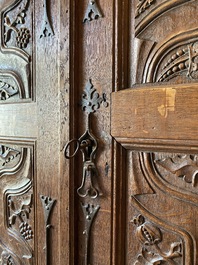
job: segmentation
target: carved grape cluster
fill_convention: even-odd
[[[31,226],[26,222],[22,222],[19,227],[20,228],[20,232],[23,237],[27,240],[29,240],[33,238],[33,232]]]
[[[30,37],[31,37],[29,29],[25,28],[20,28],[17,33],[16,40],[16,45],[20,48],[26,48],[29,42]]]

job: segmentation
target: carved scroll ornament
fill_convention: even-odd
[[[177,177],[181,178],[187,183],[191,183],[193,187],[195,187],[197,183],[198,179],[198,156],[196,155],[184,155],[176,154],[170,157],[166,157],[161,159],[156,159],[155,162],[157,164],[164,168],[168,171],[175,175]]]

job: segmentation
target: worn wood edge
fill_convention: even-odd
[[[76,21],[78,18],[77,14],[78,8],[78,2],[71,0],[67,0],[69,3],[70,16],[69,21],[69,26],[70,30],[69,34],[70,38],[69,43],[70,50],[69,55],[70,53],[69,66],[69,81],[70,79],[69,86],[69,121],[68,125],[69,131],[69,140],[76,138],[78,138],[77,133],[77,126],[78,116],[76,112],[74,107],[78,101],[78,89],[77,80],[76,76],[78,76],[78,66],[76,63],[78,56],[76,51],[79,49],[77,38],[77,33],[78,29],[76,27]],[[75,158],[68,161],[69,165],[68,175],[69,181],[69,249],[69,265],[73,265],[77,264],[78,256],[78,248],[76,242],[77,235],[78,231],[76,219],[77,219],[76,214],[76,205],[77,201],[75,191],[75,180],[74,178],[76,170]]]
[[[125,175],[123,169],[123,165],[126,161],[125,157],[126,155],[126,150],[117,142],[113,139],[112,144],[112,188],[111,201],[112,207],[111,220],[111,260],[110,264],[115,265],[121,265],[125,264],[125,247],[126,241],[125,239],[126,235],[122,232],[126,230],[126,218],[125,207],[121,206],[126,203],[126,182]],[[130,1],[128,0],[121,1],[119,0],[115,0],[113,5],[114,9],[113,33],[112,37],[113,41],[113,52],[112,54],[113,58],[113,62],[112,91],[118,91],[124,89],[128,87],[129,77],[128,79],[129,69],[129,60],[128,56],[129,52],[129,18],[127,21],[126,17],[128,17]],[[120,180],[118,182],[118,175]]]
[[[127,160],[126,159],[126,151],[120,144],[113,140],[113,151],[112,155],[113,161],[113,169],[112,188],[113,192],[112,193],[112,265],[121,265],[125,264],[125,255],[126,233],[125,235],[126,227],[126,207],[123,207],[123,205],[126,205],[126,198],[127,182],[125,168],[126,168],[125,164]]]
[[[128,17],[129,9],[129,4],[130,6],[129,0],[119,1],[120,0],[115,0],[114,3],[114,10],[113,33],[113,37],[112,35],[113,41],[113,72],[114,76],[112,78],[113,82],[112,87],[113,87],[113,91],[118,91],[122,89],[125,89],[128,85],[129,77],[128,79],[129,69],[129,60],[128,56],[129,52],[129,45],[128,47],[129,39],[129,18],[127,21],[126,17]]]
[[[74,229],[73,227],[74,223],[73,210],[73,181],[71,177],[72,171],[72,162],[66,159],[64,155],[64,147],[66,143],[70,140],[71,135],[71,131],[68,129],[72,123],[72,116],[71,112],[72,110],[70,100],[71,102],[73,84],[71,76],[71,72],[72,70],[71,66],[73,58],[73,48],[72,50],[73,44],[72,45],[73,31],[73,1],[68,0],[59,1],[59,12],[58,16],[59,20],[59,31],[55,32],[55,35],[59,33],[59,43],[58,47],[59,59],[59,72],[59,79],[60,97],[60,124],[62,128],[60,131],[60,137],[59,141],[60,151],[59,157],[60,155],[59,178],[58,182],[59,188],[59,195],[57,204],[59,205],[59,252],[60,252],[59,259],[59,264],[66,264],[70,265],[74,264],[74,256],[73,252],[74,244],[73,234]],[[71,46],[71,51],[67,48]]]
[[[192,154],[193,153],[197,154],[198,152],[198,140],[185,140],[165,139],[159,139],[133,138],[129,138],[115,137],[115,140],[125,148],[129,150],[150,152],[151,151],[159,151],[163,152],[164,151],[179,152],[183,152]]]

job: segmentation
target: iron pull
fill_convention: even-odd
[[[66,159],[70,159],[74,157],[78,152],[80,150],[82,154],[83,162],[83,166],[82,175],[83,173],[82,181],[80,186],[77,190],[78,195],[83,198],[88,196],[92,198],[96,198],[100,195],[98,191],[94,185],[94,178],[98,176],[95,162],[95,158],[96,152],[98,145],[96,138],[92,133],[90,127],[90,119],[91,115],[99,109],[102,102],[107,106],[109,105],[106,101],[106,94],[103,93],[103,98],[101,98],[91,82],[91,80],[89,80],[86,86],[86,88],[82,96],[82,100],[81,104],[83,111],[87,112],[86,130],[84,134],[78,139],[73,139],[68,142],[65,147],[64,152]],[[72,144],[76,145],[72,154],[68,154],[70,148]],[[92,2],[95,4],[95,1]]]
[[[82,181],[80,186],[77,190],[78,195],[83,198],[88,196],[92,198],[97,198],[99,194],[97,189],[94,186],[93,182],[93,178],[97,176],[97,171],[96,166],[94,162],[95,154],[97,147],[97,142],[95,138],[88,129],[79,139],[73,139],[68,142],[65,147],[64,153],[66,158],[69,159],[73,158],[77,154],[79,150],[81,151],[83,158],[83,174]],[[67,154],[69,153],[69,149],[73,143],[76,144],[75,151],[71,154]]]
[[[89,161],[85,161],[83,167],[83,178],[81,186],[77,189],[77,192],[80,197],[85,197],[89,196],[94,199],[98,197],[98,192],[96,188],[94,187],[92,182],[93,180],[94,174],[96,177],[97,173],[94,162]]]

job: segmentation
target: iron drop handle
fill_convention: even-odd
[[[97,198],[99,194],[98,190],[94,187],[93,180],[98,176],[96,166],[94,161],[96,149],[97,149],[97,143],[96,139],[93,135],[88,129],[79,139],[73,139],[71,140],[66,144],[64,152],[66,159],[70,159],[76,156],[79,150],[81,151],[83,158],[83,171],[82,169],[83,174],[82,181],[80,186],[77,190],[78,195],[83,198],[88,196],[92,198],[93,199]],[[70,148],[72,144],[76,144],[75,150],[74,150],[73,154],[68,154]]]

